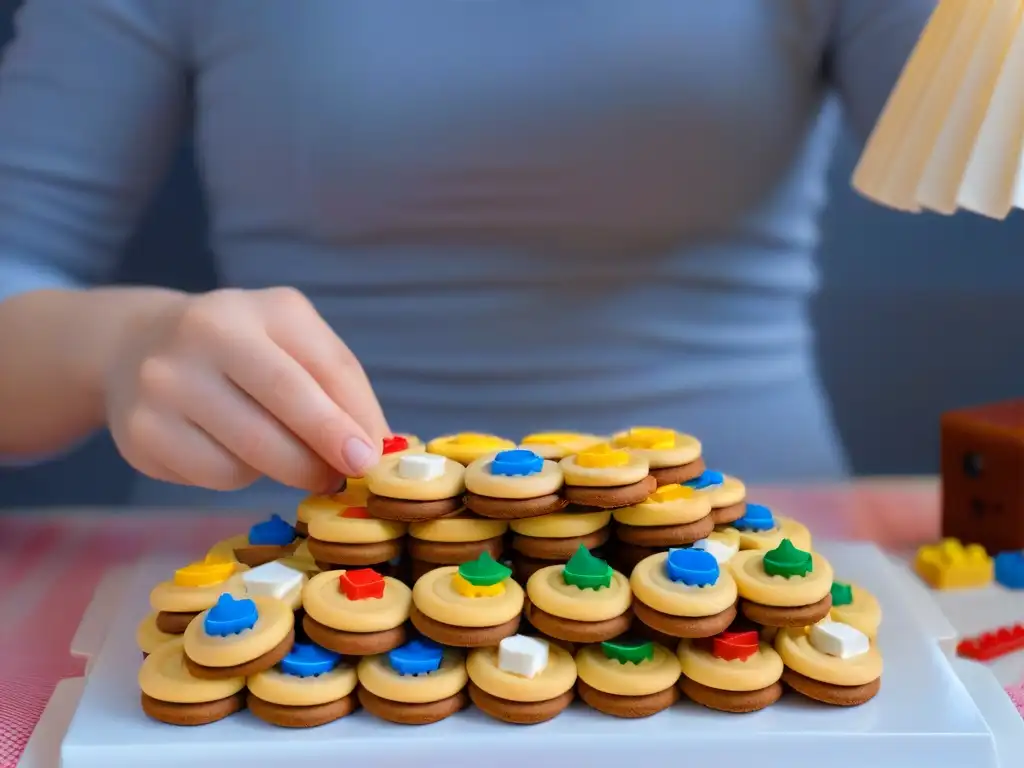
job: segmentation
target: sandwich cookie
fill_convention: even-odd
[[[294,527],[277,515],[273,515],[267,520],[256,524],[251,527],[244,543],[240,543],[233,549],[233,555],[237,561],[251,567],[258,566],[291,555],[298,548],[299,540]]]
[[[574,689],[577,677],[575,660],[570,652],[543,639],[521,635],[515,635],[502,640],[497,647],[482,648],[471,651],[466,662],[469,683],[468,692],[473,704],[485,714],[500,721],[516,724],[529,725],[549,721],[566,709],[574,699]]]
[[[523,589],[511,579],[510,569],[494,560],[487,552],[476,560],[457,566],[445,566],[430,571],[417,580],[413,588],[410,618],[413,625],[422,635],[442,645],[471,648],[497,645],[503,638],[517,634],[524,603]]]
[[[307,546],[317,565],[322,570],[343,569],[373,566],[387,572],[386,564],[400,557],[403,550],[403,541],[408,525],[400,522],[372,518],[365,507],[348,507],[334,514],[317,516],[310,521]]]
[[[592,708],[605,714],[625,718],[648,717],[668,708],[680,698],[677,686],[681,672],[679,660],[674,653],[663,646],[646,641],[624,639],[583,647],[575,656],[578,677],[577,690],[581,699]]]
[[[482,517],[509,520],[531,518],[559,511],[567,504],[559,494],[563,484],[563,472],[556,462],[545,460],[531,451],[523,449],[500,451],[492,456],[485,456],[470,463],[465,470],[465,506]]]
[[[569,503],[581,506],[610,509],[628,506],[646,500],[658,485],[650,474],[647,459],[635,453],[615,448],[605,442],[561,459],[559,463],[564,477],[563,495]]]
[[[883,664],[881,655],[865,634],[849,625],[831,621],[824,621],[806,628],[781,629],[774,644],[785,666],[781,680],[792,689],[808,698],[827,704],[839,706],[855,706],[865,703],[874,697],[880,689]]]
[[[616,535],[618,540],[639,547],[655,548],[684,546],[705,538],[714,531],[709,497],[683,485],[673,484],[660,486],[649,498],[637,504],[614,510],[613,516],[617,524]]]
[[[537,571],[529,579],[526,586],[527,599],[525,609],[525,616],[532,626],[542,634],[571,643],[593,643],[618,637],[629,629],[633,618],[631,610],[632,596],[628,579],[581,546],[565,565],[551,565]]]
[[[440,455],[453,460],[463,465],[468,465],[479,458],[502,451],[516,449],[515,443],[504,438],[489,434],[468,432],[442,436],[429,441],[426,448],[427,453]]]
[[[369,494],[366,506],[372,517],[409,523],[437,519],[457,513],[462,507],[462,495],[465,489],[464,480],[465,467],[457,462],[438,455],[423,453],[406,453],[385,457],[368,474],[366,480]]]
[[[634,568],[629,581],[634,596],[633,613],[642,623],[663,634],[674,638],[701,638],[714,636],[726,630],[735,621],[738,592],[735,581],[727,570],[722,570],[713,555],[700,549],[673,549],[666,553],[656,554],[643,560]]]
[[[138,674],[138,683],[141,690],[141,707],[147,716],[162,723],[181,726],[209,725],[245,708],[245,676],[212,680],[195,678],[186,667],[182,637],[175,638],[155,648],[143,662]]]
[[[341,489],[335,496],[338,501],[347,506],[367,507],[370,493],[366,477],[352,477],[346,479]],[[389,457],[395,457],[408,454],[424,453],[426,449],[422,442],[414,436],[408,435],[397,435],[390,437],[384,438],[382,442],[382,459]]]
[[[214,605],[222,593],[228,593],[235,597],[242,597],[246,591],[240,576],[237,563],[217,561],[208,557],[207,561],[193,563],[175,571],[172,579],[157,584],[150,593],[150,605],[156,613],[155,625],[162,632],[174,635],[183,634],[189,624],[198,614]]]
[[[359,708],[355,691],[358,681],[355,669],[343,662],[339,654],[312,644],[295,643],[290,651],[275,668],[261,672],[248,678],[247,707],[254,716],[267,723],[281,727],[304,728],[319,726],[338,720]]]
[[[744,515],[729,525],[740,533],[740,550],[768,550],[777,547],[783,539],[789,539],[796,547],[809,551],[812,546],[810,531],[804,525],[792,519],[775,515],[767,506],[756,504],[746,504]]]
[[[553,563],[566,563],[581,546],[592,551],[597,550],[609,541],[611,512],[607,510],[572,507],[563,511],[532,518],[512,521],[509,526],[513,532],[511,545],[516,554],[513,560],[516,578],[522,583],[538,570]]]
[[[285,657],[294,642],[294,614],[291,607],[280,601],[264,597],[236,599],[228,594],[222,594],[214,606],[200,614],[189,626],[183,636],[186,667],[194,677],[216,680],[249,676],[273,667]]]
[[[136,642],[144,658],[151,654],[158,647],[170,641],[180,637],[180,635],[167,633],[160,630],[156,624],[157,612],[151,612],[137,625],[136,634]]]
[[[712,509],[711,514],[715,525],[725,525],[743,517],[746,509],[746,488],[744,483],[737,478],[712,470],[706,470],[697,477],[684,483],[688,487],[692,488],[699,493],[708,496]]]
[[[783,660],[770,644],[761,640],[756,629],[743,629],[736,631],[728,631],[704,641],[684,641],[678,645],[677,654],[682,668],[681,691],[686,697],[707,708],[730,713],[748,713],[761,710],[777,702],[782,694],[783,688],[780,680],[783,673]]]
[[[612,442],[614,447],[628,450],[642,456],[648,461],[650,472],[659,486],[686,482],[700,476],[705,469],[700,441],[693,436],[669,429],[650,427],[637,427],[613,435]]]
[[[278,600],[289,606],[292,611],[299,611],[302,606],[302,592],[308,578],[305,573],[285,565],[279,561],[272,561],[243,572],[241,576],[245,588],[246,596],[251,598],[262,597]]]
[[[335,515],[343,511],[350,506],[365,506],[365,499],[362,504],[354,505],[346,503],[339,495],[312,495],[300,502],[297,508],[295,528],[297,535],[304,538],[308,535],[308,526],[313,518],[322,514]]]
[[[774,549],[766,552],[759,550],[742,551],[732,558],[728,567],[736,582],[740,599],[740,611],[750,620],[763,626],[786,627],[805,627],[826,618],[832,607],[830,592],[833,579],[832,567],[821,555],[797,549],[787,538]]]
[[[303,604],[305,611],[301,627],[314,643],[339,654],[361,656],[383,653],[402,645],[407,639],[406,627],[412,599],[411,589],[396,579],[381,575],[369,568],[324,572],[311,579],[303,590]]]
[[[461,512],[455,515],[435,520],[409,524],[408,553],[411,559],[412,578],[413,582],[427,572],[439,566],[458,565],[475,560],[486,552],[496,560],[501,558],[503,551],[503,539],[508,529],[507,521],[482,518],[471,513]]]
[[[856,585],[835,581],[831,588],[832,609],[829,616],[834,621],[849,625],[857,629],[873,641],[876,637],[882,620],[882,611],[879,602],[871,593]]]
[[[567,456],[575,454],[601,443],[607,442],[607,437],[583,433],[565,432],[546,432],[527,435],[520,442],[521,447],[528,449],[539,455],[544,459],[558,461]]]
[[[364,709],[380,719],[403,725],[424,725],[440,721],[458,712],[469,703],[464,689],[468,681],[463,652],[453,649],[444,649],[429,640],[416,639],[386,654],[366,657],[361,660],[357,668],[359,683],[358,698]]]

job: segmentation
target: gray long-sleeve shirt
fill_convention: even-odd
[[[212,247],[225,283],[245,288],[287,283],[304,290],[367,366],[393,426],[427,436],[448,430],[489,430],[514,437],[541,428],[608,430],[635,423],[677,426],[704,438],[709,463],[755,480],[842,475],[844,462],[814,368],[806,302],[815,285],[814,253],[836,123],[827,96],[836,91],[855,129],[866,135],[935,0],[558,0],[429,0],[27,0],[0,77],[0,297],[40,287],[104,282],[180,132],[194,76],[196,139],[211,216]]]

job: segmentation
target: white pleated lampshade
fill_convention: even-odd
[[[941,0],[900,76],[852,176],[854,188],[867,198],[894,209],[911,212],[931,211],[948,215],[962,209],[1000,220],[1024,204],[1024,0]]]

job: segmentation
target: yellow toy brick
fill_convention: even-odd
[[[914,563],[917,574],[933,589],[941,590],[981,588],[990,584],[994,577],[994,561],[979,544],[971,544],[965,547],[959,539],[947,538],[937,544],[919,547]]]

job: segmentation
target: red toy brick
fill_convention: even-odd
[[[369,519],[370,515],[365,507],[358,507],[354,506],[352,507],[348,507],[340,513],[340,516],[344,518]]]
[[[369,568],[347,570],[339,576],[339,586],[341,590],[349,600],[379,599],[383,598],[385,586],[384,578],[374,570]]]
[[[752,631],[725,631],[712,639],[712,654],[718,658],[728,661],[748,659],[758,651],[760,638],[758,632]]]
[[[409,446],[407,438],[400,436],[391,436],[383,439],[383,446],[382,453],[386,455],[397,452],[407,450]]]
[[[982,634],[978,636],[962,640],[957,646],[957,655],[977,661],[991,661],[1014,652],[1024,649],[1024,624],[1015,624]]]

